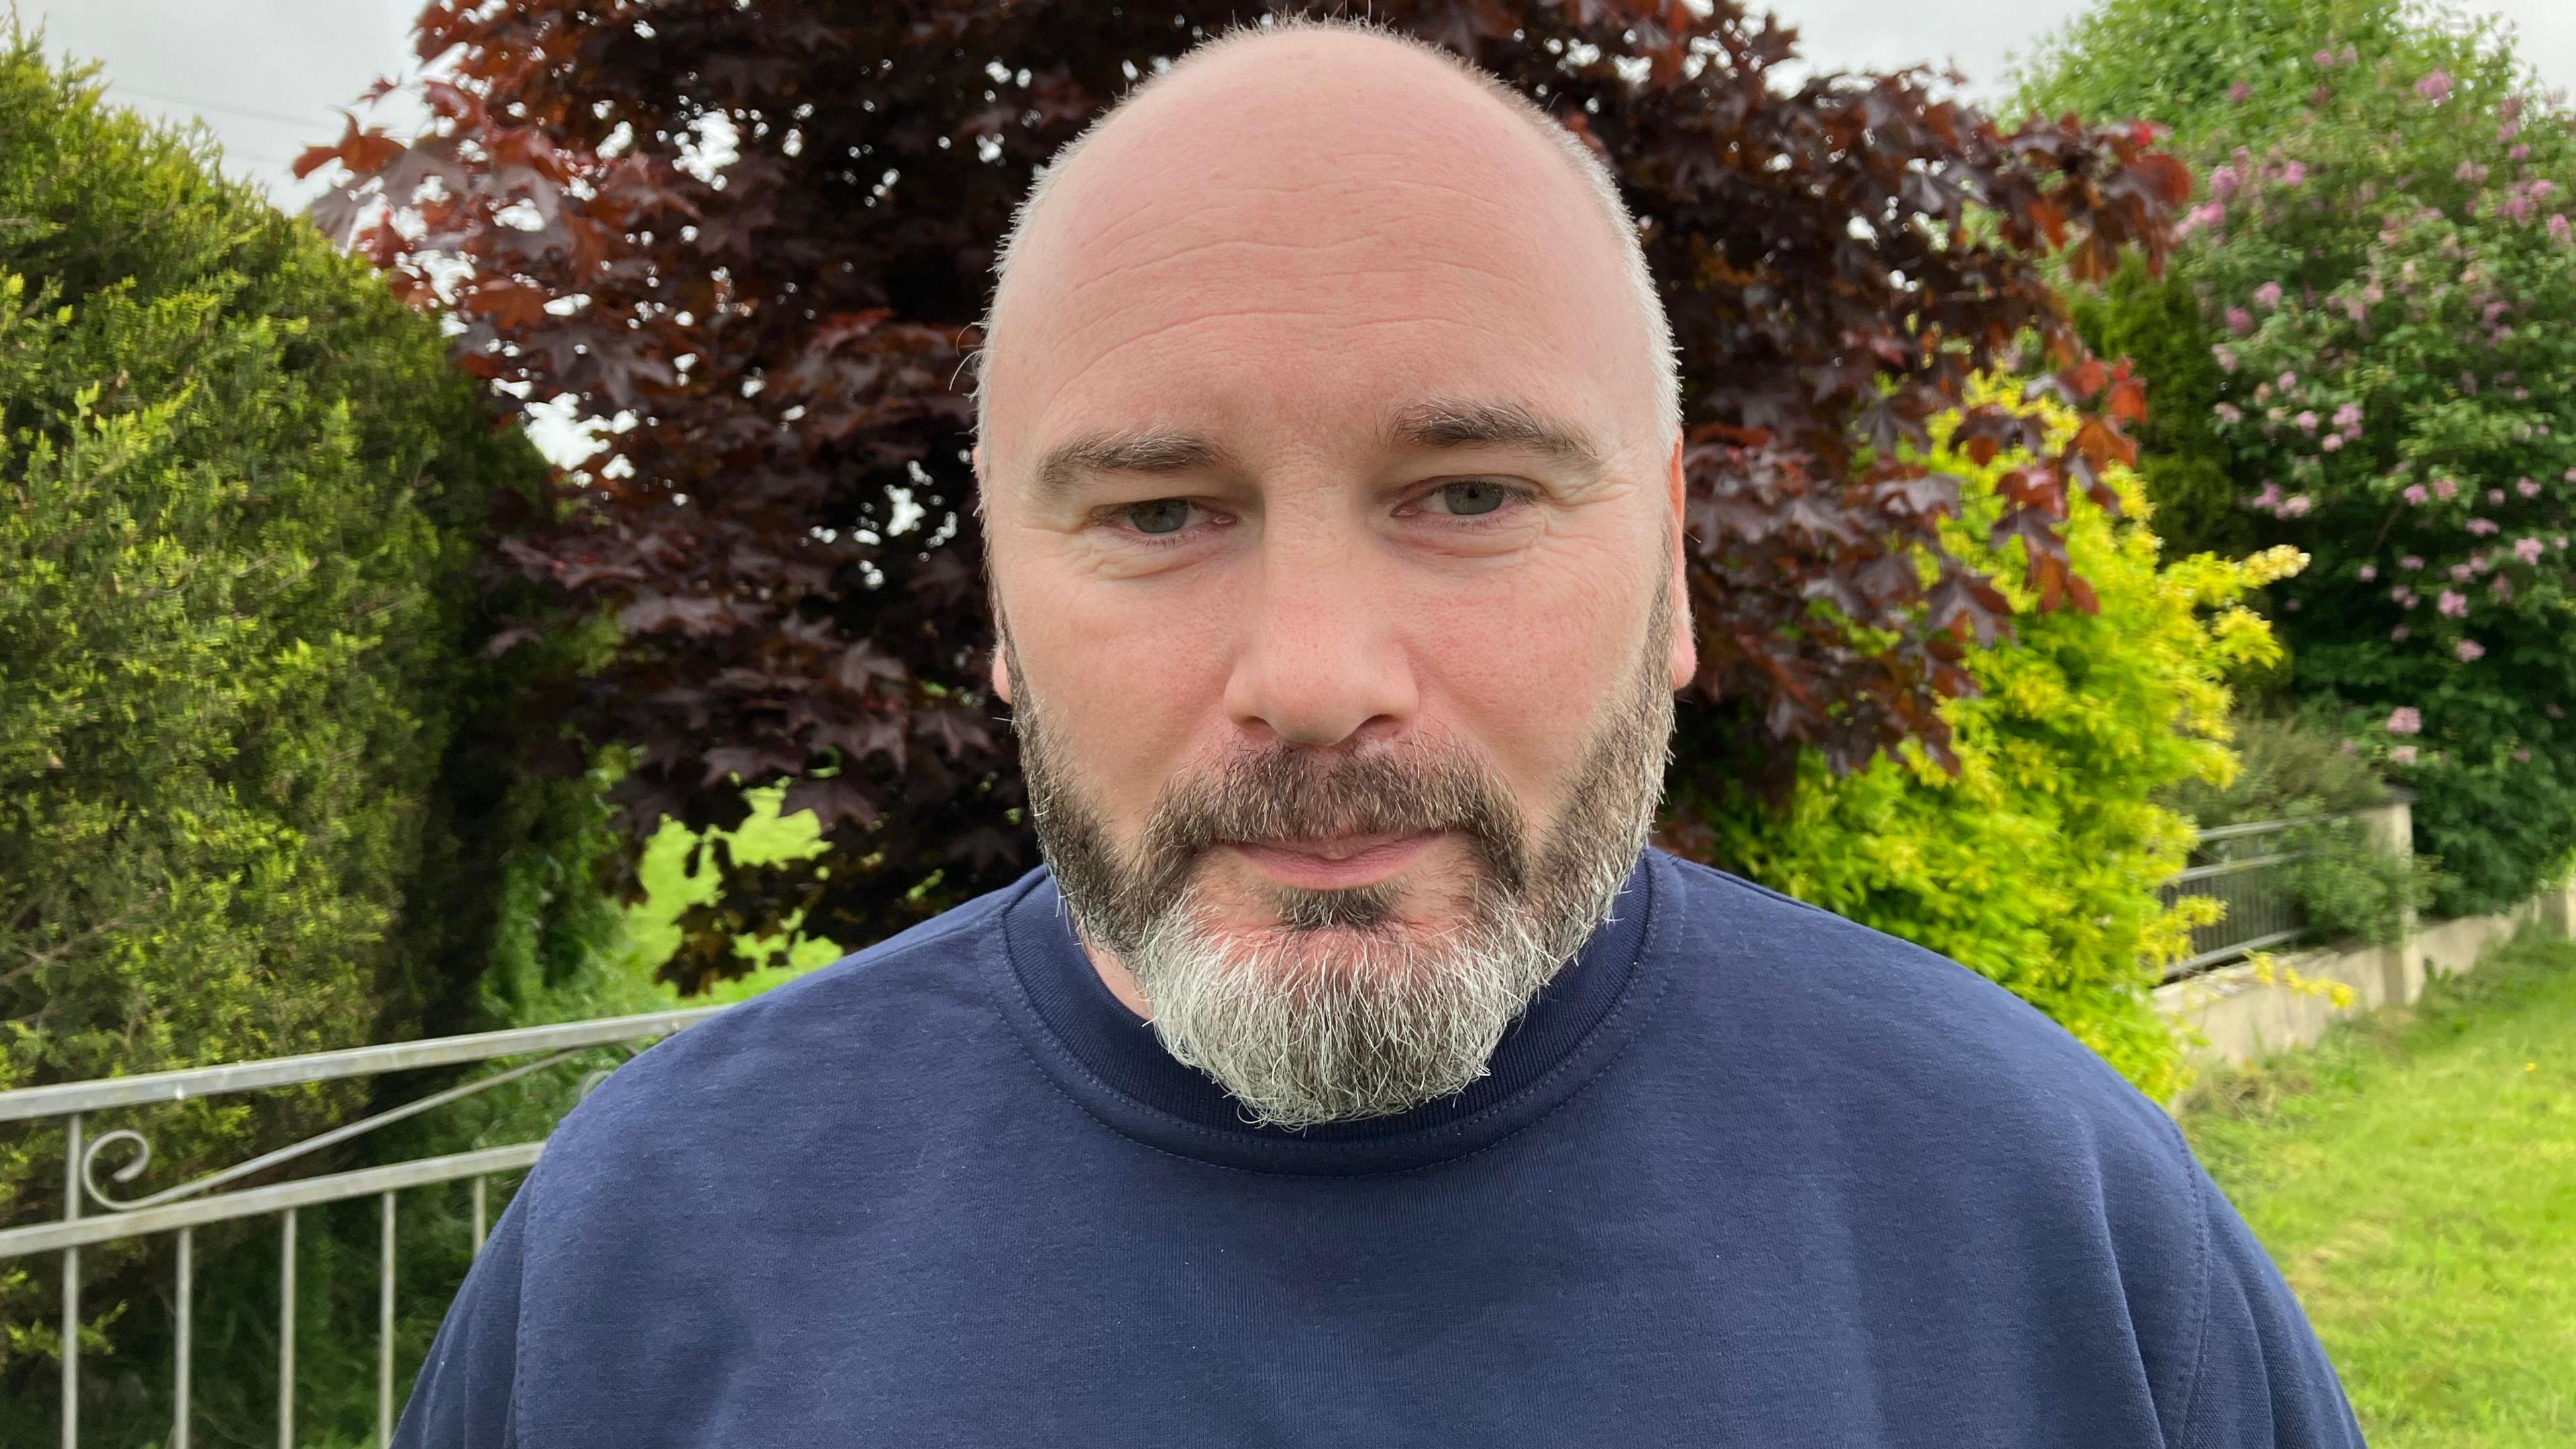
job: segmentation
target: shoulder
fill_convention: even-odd
[[[2181,1192],[2188,1181],[2189,1151],[2172,1117],[2048,1016],[1988,978],[1930,950],[1720,871],[1674,859],[1669,877],[1678,887],[1675,945],[1683,957],[1686,1000],[1694,1000],[1732,1050],[1752,1054],[1806,1088],[1808,1101],[1846,1101],[1916,1126],[1953,1149],[2002,1151],[2021,1161],[2050,1148],[2118,1158]]]
[[[567,1192],[594,1176],[632,1171],[644,1159],[677,1166],[697,1155],[736,1164],[815,1135],[838,1133],[855,1146],[871,1123],[917,1118],[922,1102],[954,1092],[986,1063],[990,1047],[1007,1042],[1007,1029],[993,1004],[984,953],[997,948],[1002,913],[1031,883],[1024,879],[697,1023],[654,1045],[615,1071],[565,1117],[548,1143],[540,1174]]]

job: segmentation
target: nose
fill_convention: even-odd
[[[1396,738],[1412,727],[1419,703],[1417,682],[1403,644],[1400,598],[1370,542],[1311,519],[1299,525],[1276,519],[1263,537],[1258,563],[1243,599],[1239,650],[1227,686],[1225,705],[1233,722],[1252,742],[1330,748]]]

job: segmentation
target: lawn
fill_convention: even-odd
[[[2513,1449],[2576,1444],[2576,944],[2527,938],[2493,952],[2476,972],[2437,983],[2415,1008],[2386,1011],[2339,1029],[2317,1048],[2204,1082],[2185,1106],[2184,1123],[2200,1153],[2299,1292],[2376,1449]]]

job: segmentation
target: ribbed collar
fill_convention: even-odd
[[[1353,1173],[1403,1170],[1474,1152],[1539,1119],[1607,1064],[1659,989],[1673,951],[1655,949],[1672,928],[1656,921],[1657,904],[1676,895],[1670,860],[1649,850],[1624,885],[1613,915],[1508,1030],[1483,1077],[1458,1094],[1392,1117],[1292,1131],[1246,1124],[1235,1101],[1209,1077],[1172,1059],[1147,1024],[1111,995],[1081,948],[1051,877],[1041,868],[1012,887],[998,936],[983,953],[996,974],[996,995],[1043,1070],[1092,1115],[1124,1134],[1166,1151],[1249,1170],[1295,1173]]]

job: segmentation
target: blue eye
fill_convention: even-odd
[[[1471,480],[1447,484],[1436,490],[1434,496],[1442,500],[1442,510],[1454,516],[1472,516],[1492,513],[1509,501],[1510,491],[1491,481]]]
[[[1191,505],[1186,499],[1157,499],[1131,505],[1122,510],[1124,518],[1137,532],[1148,535],[1164,535],[1177,532],[1188,523]]]

